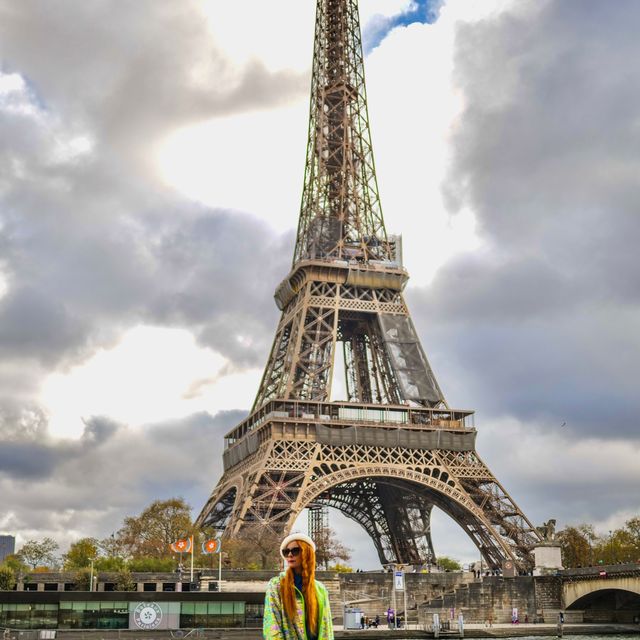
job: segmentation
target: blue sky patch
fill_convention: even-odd
[[[429,24],[434,23],[438,18],[440,9],[445,0],[414,0],[409,8],[404,12],[390,17],[378,15],[373,17],[364,27],[363,32],[363,44],[365,55],[369,53],[381,43],[391,30],[397,27],[403,26],[407,26],[414,23]]]

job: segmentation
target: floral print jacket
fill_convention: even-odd
[[[286,615],[280,593],[280,580],[285,575],[283,571],[280,575],[270,580],[266,589],[263,628],[263,636],[265,640],[307,640],[305,625],[304,600],[302,594],[296,587],[297,613],[295,623],[291,624]],[[326,587],[316,580],[316,590],[319,610],[318,614],[318,640],[333,640],[334,636],[328,595]]]

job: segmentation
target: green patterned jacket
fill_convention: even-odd
[[[268,584],[265,596],[263,631],[264,640],[307,640],[305,628],[304,600],[301,592],[296,587],[297,616],[293,626],[289,621],[284,610],[280,592],[280,580],[286,573],[282,572],[279,576],[274,577]],[[319,610],[318,615],[318,640],[333,640],[333,629],[328,594],[325,586],[316,580],[316,590]]]

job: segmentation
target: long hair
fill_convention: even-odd
[[[315,552],[309,544],[303,541],[296,540],[301,548],[303,591],[305,606],[305,614],[310,631],[316,636],[318,631],[318,605],[315,584],[315,573],[316,561]],[[281,596],[287,618],[293,624],[297,616],[297,606],[295,597],[294,576],[293,568],[289,568],[281,580]]]

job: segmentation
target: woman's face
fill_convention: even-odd
[[[283,555],[287,564],[287,567],[291,568],[298,574],[302,569],[302,556],[301,554],[302,550],[299,542],[294,540],[287,545],[283,551]]]

